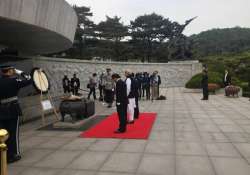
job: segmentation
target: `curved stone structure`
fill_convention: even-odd
[[[10,46],[18,50],[23,53],[34,54],[39,54],[52,53],[62,51],[67,49],[71,47],[74,39],[74,36],[77,24],[77,17],[75,12],[71,6],[63,0],[0,0],[0,45]]]

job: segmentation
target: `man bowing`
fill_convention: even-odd
[[[116,83],[116,104],[119,120],[119,128],[114,132],[117,133],[122,133],[126,132],[127,116],[127,106],[128,104],[127,91],[125,82],[121,80],[121,78],[118,74],[114,74],[113,73],[112,78]]]

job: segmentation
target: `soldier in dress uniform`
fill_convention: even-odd
[[[62,81],[64,92],[65,93],[70,93],[70,81],[67,75],[65,75]]]
[[[204,68],[203,71],[201,83],[203,91],[203,98],[200,100],[208,100],[209,95],[208,86],[208,75],[207,68]]]
[[[0,68],[2,73],[2,77],[0,79],[0,129],[6,129],[9,133],[9,139],[7,140],[7,144],[8,148],[7,157],[8,163],[11,163],[20,160],[21,158],[19,146],[19,118],[21,115],[21,111],[20,107],[18,103],[18,98],[17,96],[20,89],[31,84],[32,82],[30,76],[26,75],[21,71],[15,69],[14,67],[10,66],[1,66]]]
[[[111,70],[112,69],[108,68],[106,70],[107,72],[105,76],[104,74],[104,85],[105,95],[104,99],[107,104],[108,104],[108,108],[111,108],[113,103],[114,97],[114,86],[115,86],[114,82],[112,78]]]
[[[80,86],[80,82],[79,78],[76,77],[76,74],[74,74],[72,79],[71,80],[71,88],[73,95],[78,95],[78,93]]]

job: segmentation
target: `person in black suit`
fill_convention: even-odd
[[[225,72],[223,79],[224,78],[223,80],[224,86],[225,87],[230,85],[231,83],[231,77],[228,71],[226,69]]]
[[[208,73],[206,68],[203,69],[202,79],[201,83],[203,91],[203,98],[200,100],[208,100],[209,93],[208,88]]]
[[[68,77],[66,76],[68,75],[65,75],[62,81],[64,92],[65,93],[70,93],[70,81]]]
[[[71,88],[73,95],[78,95],[78,93],[80,86],[80,82],[79,78],[76,77],[76,74],[74,74],[72,79],[71,80]]]
[[[116,74],[114,74],[113,73],[112,78],[116,83],[116,104],[119,120],[119,128],[114,132],[117,133],[122,133],[126,132],[127,118],[127,109],[128,101],[127,94],[127,90],[125,82],[122,80],[121,79],[120,75]]]
[[[146,99],[149,100],[150,100],[151,93],[150,92],[150,78],[149,73],[146,72],[145,76],[146,88],[145,87],[146,91]]]
[[[158,71],[157,70],[158,82],[158,89],[157,98],[159,98],[160,94],[160,90],[161,80],[161,76],[160,76]]]
[[[135,84],[135,99],[136,107],[134,109],[134,119],[138,119],[139,117],[139,104],[140,92],[141,84],[139,79],[138,76],[135,76],[135,78],[133,72],[132,74],[132,78]]]

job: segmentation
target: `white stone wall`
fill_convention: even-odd
[[[131,63],[109,62],[97,62],[77,60],[67,59],[63,59],[39,57],[34,59],[33,62],[34,66],[43,68],[47,73],[50,78],[51,83],[52,87],[52,93],[58,94],[62,93],[62,87],[61,82],[64,75],[68,75],[70,79],[75,72],[80,79],[81,83],[81,88],[85,90],[89,78],[94,72],[99,74],[107,68],[111,68],[113,72],[119,73],[120,75],[124,75],[124,70],[129,69],[135,72],[147,72],[151,73],[156,70],[158,70],[161,76],[162,80],[162,87],[180,87],[184,86],[187,81],[194,75],[201,72],[202,66],[198,61],[171,62],[169,63]]]

